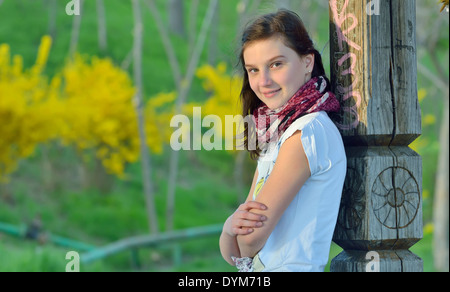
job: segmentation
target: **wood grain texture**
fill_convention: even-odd
[[[365,250],[378,249],[406,249],[410,247],[423,237],[423,233],[421,185],[422,185],[421,158],[417,153],[407,147],[396,146],[398,147],[346,147],[348,167],[338,219],[334,234],[333,241],[345,249],[361,249]]]
[[[332,260],[330,267],[330,271],[349,272],[371,272],[374,265],[378,265],[378,272],[423,272],[423,260],[407,250],[380,250],[376,251],[378,258],[370,257],[367,251],[351,250],[344,251]]]
[[[417,93],[417,74],[415,1],[393,0],[330,0],[331,84],[341,103],[341,111],[334,119],[343,137],[347,155],[347,172],[340,209],[333,240],[345,250],[332,260],[330,271],[367,271],[367,256],[369,251],[375,251],[379,258],[378,271],[423,271],[423,261],[407,250],[423,237],[422,204],[422,161],[420,156],[407,146],[421,134],[421,116]],[[377,13],[367,13],[367,4],[378,4]]]
[[[330,32],[331,80],[333,88],[341,102],[342,108],[337,121],[343,135],[345,144],[352,146],[368,145],[373,146],[408,145],[416,139],[421,133],[421,115],[417,95],[417,66],[415,24],[415,0],[410,1],[394,0],[380,0],[380,15],[367,15],[366,10],[367,4],[371,1],[349,0],[330,0]]]

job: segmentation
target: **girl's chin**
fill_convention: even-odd
[[[269,109],[274,110],[278,109],[284,106],[287,102],[287,101],[284,102],[272,100],[266,100],[265,104]]]
[[[283,105],[281,104],[273,104],[270,103],[266,104],[269,109],[274,110],[281,108]]]

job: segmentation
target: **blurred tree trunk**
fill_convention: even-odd
[[[442,49],[440,44],[443,40],[440,31],[447,29],[447,38],[448,36],[448,17],[439,17],[435,22],[437,31],[430,36],[429,41],[426,47],[437,74],[434,78],[439,80],[443,85],[442,92],[443,108],[440,129],[439,143],[440,147],[438,158],[438,162],[435,187],[433,209],[434,237],[433,241],[434,263],[436,270],[441,271],[448,271],[449,269],[449,173],[449,93],[449,86],[448,82],[449,78],[447,71],[444,66],[445,66],[438,57],[439,53]]]
[[[449,271],[449,184],[448,180],[449,174],[449,147],[449,90],[448,83],[442,80],[422,64],[418,63],[419,72],[430,81],[430,83],[444,93],[443,104],[443,115],[440,126],[439,145],[441,146],[437,157],[438,165],[436,171],[435,184],[435,188],[433,200],[433,223],[434,227],[433,238],[433,249],[434,266],[437,271]]]
[[[107,30],[105,14],[104,1],[102,0],[97,0],[96,4],[97,8],[98,22],[98,35],[99,49],[101,53],[105,53],[107,49]]]
[[[244,165],[247,155],[247,151],[238,151],[235,155],[234,164],[234,180],[237,191],[237,201],[239,204],[244,203],[248,194],[245,193],[244,182]]]
[[[191,3],[189,14],[188,31],[189,51],[189,55],[192,55],[195,44],[196,34],[196,30],[197,16],[199,4],[199,0],[192,0]]]
[[[48,27],[47,29],[48,33],[52,38],[54,41],[56,34],[56,25],[57,5],[57,0],[48,0]]]
[[[94,159],[93,173],[90,177],[91,181],[90,185],[94,186],[99,190],[101,194],[106,195],[110,193],[112,189],[114,181],[114,177],[112,175],[108,173],[103,164],[101,160],[96,157]]]
[[[84,0],[80,0],[79,2],[80,8],[80,14],[78,15],[73,15],[72,30],[71,35],[71,39],[69,52],[69,56],[72,60],[77,50],[78,43],[82,17],[83,12]]]
[[[291,0],[275,0],[276,4],[279,9],[290,9],[291,7]]]
[[[239,16],[239,20],[237,30],[238,35],[242,34],[241,33],[248,20],[249,15],[255,14],[258,9],[259,9],[262,0],[240,0],[237,5],[236,9]]]
[[[138,116],[138,121],[140,145],[142,173],[144,190],[146,202],[149,223],[150,233],[154,234],[158,233],[158,225],[156,209],[154,199],[154,189],[152,181],[151,164],[149,153],[146,143],[147,142],[144,125],[143,95],[142,76],[142,61],[143,39],[143,26],[140,7],[139,0],[132,0],[133,7],[134,23],[133,61],[134,78],[136,86],[136,93],[134,99],[134,103]]]
[[[181,114],[183,105],[184,105],[192,83],[199,60],[205,44],[207,34],[213,19],[215,9],[218,4],[218,0],[210,0],[206,15],[204,17],[200,32],[195,45],[192,55],[190,55],[188,67],[185,76],[182,77],[179,63],[174,52],[174,48],[170,41],[169,35],[163,23],[160,15],[155,5],[154,0],[147,0],[150,11],[154,17],[157,27],[165,48],[173,74],[178,94],[176,104],[175,114]],[[170,159],[166,215],[166,230],[172,230],[174,225],[173,221],[175,210],[175,196],[176,182],[178,171],[179,151],[172,151]]]
[[[82,17],[83,13],[84,0],[79,0],[80,6],[80,15],[76,15],[70,16],[74,18],[73,19],[72,27],[71,38],[69,53],[69,56],[72,60],[77,50],[78,43]]]
[[[157,26],[157,28],[167,55],[173,76],[177,92],[181,91],[182,76],[180,66],[176,56],[174,48],[170,40],[168,31],[165,26],[153,0],[147,0],[146,2],[152,15],[153,16]]]
[[[437,271],[449,271],[449,92],[447,88],[447,93],[444,101],[443,116],[441,124],[439,145],[440,147],[436,177],[433,214],[434,228],[433,248],[434,252],[434,265]]]
[[[3,204],[9,204],[10,206],[14,206],[16,203],[16,201],[11,190],[10,183],[8,182],[4,182],[0,181],[0,202]],[[1,6],[1,2],[0,4]]]
[[[185,103],[199,60],[205,44],[207,34],[213,19],[214,11],[218,4],[218,0],[210,0],[207,12],[203,20],[202,27],[193,52],[191,56],[186,75],[181,84],[181,90],[178,95],[176,103],[176,114],[182,114],[182,108]],[[170,161],[169,179],[168,199],[166,214],[167,222],[167,229],[172,231],[174,223],[175,195],[176,183],[178,171],[179,151],[172,151]]]
[[[43,184],[46,189],[46,190],[53,191],[54,189],[54,173],[53,168],[51,162],[49,158],[48,150],[48,146],[44,144],[40,146],[41,152],[42,174]]]
[[[168,1],[169,21],[169,27],[171,32],[179,36],[184,37],[186,36],[184,25],[184,1],[182,0],[170,0]]]
[[[220,1],[216,6],[213,13],[213,22],[211,23],[210,32],[209,42],[208,55],[208,63],[213,66],[215,65],[217,59],[218,47],[218,30],[220,19],[219,20],[220,10]]]
[[[237,34],[240,35],[241,31],[243,28],[245,24],[247,15],[247,12],[250,0],[240,0],[236,7],[238,15],[239,15],[238,19],[239,19],[237,30]]]
[[[448,13],[439,13],[440,4],[436,1],[417,1],[417,38],[420,45],[422,56],[419,60],[418,65],[419,72],[429,81],[428,89],[432,88],[437,90],[436,96],[442,99],[442,117],[440,121],[439,144],[440,148],[437,158],[438,164],[436,170],[433,203],[433,253],[435,269],[439,271],[449,271],[449,186],[448,182],[449,172],[448,166],[449,162],[449,91],[448,62],[448,42],[449,40],[448,29],[449,22]],[[427,61],[431,59],[431,65],[426,66]]]

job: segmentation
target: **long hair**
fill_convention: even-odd
[[[248,74],[245,67],[244,52],[247,47],[253,42],[268,39],[274,36],[280,36],[285,46],[289,47],[297,53],[300,57],[311,54],[315,55],[315,64],[311,76],[312,78],[322,76],[326,78],[328,86],[327,91],[330,89],[330,82],[326,77],[321,55],[315,48],[313,43],[301,19],[296,13],[283,9],[279,9],[276,13],[272,13],[261,16],[249,24],[242,33],[241,48],[239,56],[239,63],[241,66],[243,74],[243,83],[240,95],[242,106],[242,113],[244,117],[248,115],[253,115],[254,112],[262,103],[253,91],[250,86]],[[258,146],[254,149],[249,149],[249,141],[257,141],[255,125],[246,123],[244,126],[244,148],[250,152],[251,158],[255,160],[260,156],[261,150]]]

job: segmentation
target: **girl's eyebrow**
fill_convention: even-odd
[[[277,56],[276,56],[266,61],[268,62],[265,63],[269,63],[279,58],[283,58],[285,59],[287,58],[283,55],[279,55]],[[249,64],[245,64],[246,69],[248,67],[256,67],[253,65]]]

